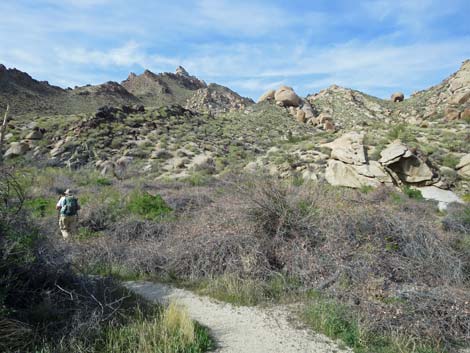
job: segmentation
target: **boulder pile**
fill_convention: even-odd
[[[336,131],[336,127],[333,121],[331,114],[327,112],[323,112],[322,114],[318,115],[314,108],[308,100],[300,98],[295,92],[292,87],[286,86],[282,86],[275,90],[269,90],[266,92],[259,98],[258,103],[265,102],[272,102],[282,107],[285,107],[288,111],[299,123],[303,123],[315,126],[326,131]]]
[[[358,188],[365,186],[379,187],[382,183],[391,185],[393,181],[391,177],[385,170],[380,163],[373,161],[368,161],[364,145],[363,146],[364,133],[349,132],[332,142],[321,146],[332,149],[331,154],[325,173],[325,178],[331,185]]]
[[[331,155],[325,173],[325,177],[328,182],[333,185],[357,188],[364,186],[378,186],[382,184],[394,184],[398,185],[405,184],[419,186],[427,186],[439,183],[439,177],[426,160],[415,151],[409,148],[398,140],[388,145],[380,154],[381,157],[379,161],[373,161],[369,160],[363,143],[364,133],[351,132],[345,134],[339,138],[332,142],[322,145],[322,147],[326,147],[331,149]]]
[[[416,153],[403,144],[398,139],[385,148],[380,154],[381,156],[379,163],[387,169],[387,170],[398,183],[400,181],[409,184],[415,184],[420,183],[426,185],[435,184],[438,180],[436,175],[423,158],[419,158]]]

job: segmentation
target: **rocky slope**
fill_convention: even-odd
[[[195,111],[206,112],[217,114],[229,111],[235,109],[242,109],[254,103],[251,99],[242,97],[228,88],[215,84],[207,84],[194,76],[190,76],[186,70],[180,66],[177,69],[175,74],[170,73],[155,74],[147,69],[142,75],[136,75],[132,72],[129,76],[122,84],[127,90],[142,101],[147,106],[155,107],[176,104]]]
[[[12,113],[16,115],[65,115],[85,113],[92,113],[104,105],[113,106],[144,104],[150,107],[159,107],[174,104],[180,105],[192,110],[217,114],[235,109],[241,109],[254,103],[251,99],[245,98],[225,87],[214,84],[207,85],[204,81],[189,75],[184,68],[178,67],[175,73],[167,73],[155,74],[148,70],[138,76],[133,73],[124,81],[120,84],[116,82],[107,82],[102,84],[64,89],[51,85],[47,82],[41,82],[34,79],[26,73],[15,69],[8,69],[0,64],[0,108],[10,104]]]
[[[465,61],[459,71],[440,84],[405,99],[382,100],[354,90],[333,86],[316,94],[301,99],[291,87],[283,86],[262,96],[259,103],[255,105],[225,87],[213,84],[208,85],[179,68],[175,74],[153,74],[149,70],[138,76],[131,74],[122,85],[116,83],[78,88],[66,94],[89,98],[103,96],[116,102],[125,97],[127,105],[101,109],[92,114],[85,112],[68,116],[42,114],[32,122],[28,117],[16,117],[10,124],[7,155],[14,164],[16,155],[42,165],[78,167],[91,166],[108,175],[122,177],[141,173],[163,179],[186,178],[196,173],[219,175],[228,172],[242,170],[298,180],[319,180],[335,185],[359,188],[385,185],[410,186],[447,200],[454,198],[446,191],[451,190],[464,197],[470,197],[470,61]],[[50,95],[61,96],[60,89],[50,87]]]

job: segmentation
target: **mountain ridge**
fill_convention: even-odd
[[[78,86],[72,89],[50,85],[47,81],[38,81],[26,73],[14,68],[8,69],[0,63],[0,105],[10,104],[12,113],[16,115],[47,114],[51,115],[60,114],[65,115],[83,113],[91,113],[100,107],[106,105],[118,106],[122,105],[143,104],[147,106],[157,107],[175,104],[183,106],[189,106],[194,110],[218,114],[232,108],[249,105],[254,103],[251,99],[244,97],[224,86],[213,84],[208,84],[194,76],[189,75],[184,68],[178,67],[175,73],[166,72],[158,74],[145,70],[140,76],[130,72],[129,77],[120,83],[111,81],[95,85]],[[200,95],[214,96],[215,100],[212,105],[206,100],[199,99]],[[228,105],[215,104],[217,100],[225,101]],[[208,90],[210,94],[205,94],[198,90]]]

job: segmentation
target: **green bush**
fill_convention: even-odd
[[[457,166],[459,162],[459,158],[456,157],[452,154],[448,154],[442,158],[442,165],[453,169]]]
[[[112,181],[108,179],[103,177],[98,177],[100,178],[97,178],[95,182],[96,182],[97,185],[104,186],[108,186],[112,185]]]
[[[33,215],[37,217],[44,217],[48,215],[53,215],[55,212],[55,202],[56,200],[49,198],[38,197],[33,199],[27,200],[25,202],[25,207],[30,210]]]
[[[373,332],[368,329],[359,315],[351,308],[332,299],[326,298],[316,291],[309,293],[311,300],[304,313],[304,318],[311,326],[315,330],[324,334],[329,337],[340,340],[350,347],[357,353],[401,353],[405,352],[416,353],[434,353],[443,352],[443,350],[438,348],[433,348],[426,344],[418,344],[403,337],[398,336],[394,336],[384,332]]]
[[[408,186],[404,186],[402,190],[403,190],[403,193],[409,197],[409,198],[418,200],[422,200],[424,199],[420,190],[415,189]]]
[[[156,220],[161,218],[171,212],[172,210],[166,203],[160,195],[153,196],[146,192],[141,192],[137,191],[130,194],[127,205],[127,209],[132,213],[140,216],[145,219],[152,220]]]
[[[388,131],[387,136],[390,142],[394,140],[398,139],[405,143],[415,142],[416,140],[415,134],[413,132],[408,125],[401,124],[393,127]]]

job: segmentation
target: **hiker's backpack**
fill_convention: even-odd
[[[67,196],[69,197],[65,197],[64,205],[62,209],[62,214],[66,216],[72,216],[77,215],[77,211],[79,210],[78,202],[77,198],[76,198],[72,196]]]

